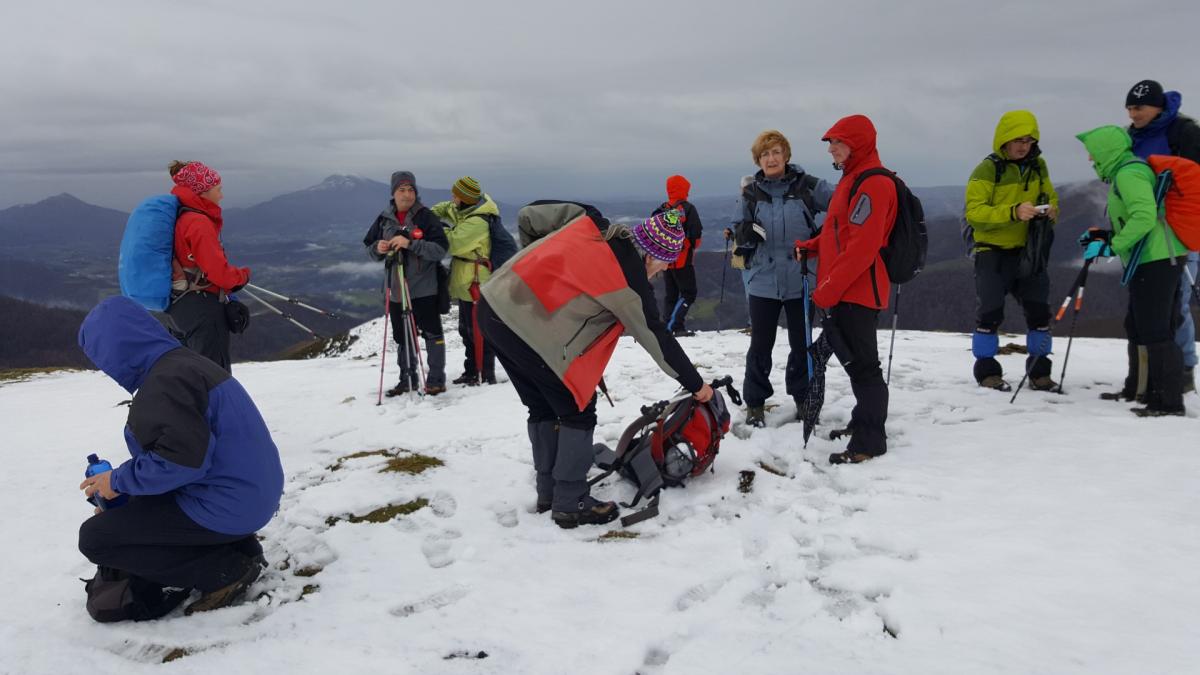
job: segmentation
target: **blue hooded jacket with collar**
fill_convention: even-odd
[[[137,302],[121,296],[104,300],[87,315],[79,331],[79,344],[91,361],[133,396],[124,435],[131,458],[112,471],[111,486],[115,491],[133,496],[172,493],[183,512],[200,526],[225,534],[251,534],[266,524],[278,508],[284,480],[278,451],[259,411],[241,384],[212,361],[183,347]]]
[[[1165,93],[1166,105],[1158,116],[1143,128],[1137,129],[1131,126],[1128,130],[1133,142],[1132,149],[1135,155],[1144,159],[1153,154],[1164,155],[1172,154],[1168,136],[1170,128],[1178,117],[1181,104],[1181,94],[1175,90]]]

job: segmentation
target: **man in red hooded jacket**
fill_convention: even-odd
[[[859,176],[869,169],[882,167],[876,148],[876,131],[870,120],[861,114],[840,119],[824,136],[835,167],[844,172],[829,203],[829,209],[820,234],[813,239],[796,242],[797,257],[801,250],[818,256],[817,283],[811,302],[828,312],[823,325],[849,377],[856,402],[848,427],[850,438],[846,451],[829,455],[830,463],[858,463],[886,453],[885,426],[889,395],[879,362],[876,329],[878,313],[889,305],[890,281],[880,253],[886,243],[897,214],[896,184],[886,175],[872,175],[864,180],[853,195],[850,190]]]

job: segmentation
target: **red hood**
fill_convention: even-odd
[[[202,212],[212,220],[216,226],[219,233],[222,223],[222,210],[219,205],[194,193],[191,189],[177,185],[172,189],[171,194],[175,195],[183,206]]]
[[[836,139],[845,143],[851,148],[851,154],[843,169],[844,175],[849,175],[871,167],[881,165],[876,148],[876,130],[870,119],[863,115],[852,115],[843,118],[836,122],[825,134],[821,140]]]
[[[669,202],[673,205],[688,199],[691,185],[689,181],[684,177],[680,175],[673,175],[666,180],[666,189]]]

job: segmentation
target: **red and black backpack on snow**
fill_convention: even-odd
[[[615,471],[638,485],[638,491],[631,501],[622,505],[631,509],[643,498],[650,499],[644,509],[621,519],[621,524],[626,526],[657,516],[660,491],[665,487],[677,487],[710,469],[719,451],[720,443],[731,426],[731,415],[720,391],[716,391],[708,402],[698,402],[688,394],[641,408],[642,415],[627,427],[614,450],[603,444],[595,444],[596,464],[605,472],[588,482],[595,484]],[[709,384],[715,390],[723,386],[734,404],[741,404],[740,394],[732,387],[732,377],[727,376]]]

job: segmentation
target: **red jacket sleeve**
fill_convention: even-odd
[[[847,223],[845,227],[841,222],[828,224],[838,228],[836,235],[847,233],[842,251],[835,258],[823,263],[830,265],[830,270],[813,294],[814,302],[823,307],[831,307],[841,301],[850,286],[870,268],[879,257],[896,215],[897,199],[894,181],[886,176],[872,176],[863,182],[857,194],[853,195],[845,216]]]
[[[186,214],[180,220],[179,227],[183,229],[182,233],[188,249],[193,257],[195,266],[199,268],[211,283],[227,292],[248,282],[250,274],[249,268],[238,268],[229,264],[215,230],[206,217],[198,214]]]

